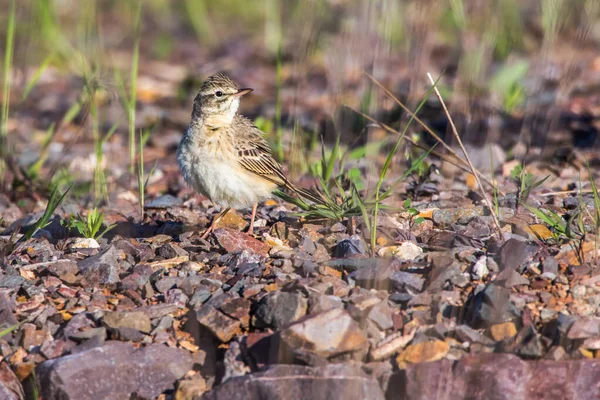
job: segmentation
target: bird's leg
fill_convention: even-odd
[[[247,234],[252,235],[253,233],[253,226],[257,210],[257,208],[258,204],[256,202],[253,206],[250,222],[250,223]]]
[[[210,233],[214,231],[219,220],[224,217],[226,213],[230,210],[230,207],[228,207],[223,210],[215,217],[214,217],[212,222],[208,229],[207,229],[201,237],[201,239],[206,239]]]

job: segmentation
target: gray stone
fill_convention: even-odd
[[[494,341],[489,338],[481,333],[465,325],[459,325],[455,330],[456,335],[459,340],[463,342],[478,343],[487,346],[494,346]]]
[[[422,291],[424,286],[425,280],[423,277],[417,274],[403,271],[398,271],[391,274],[390,279],[392,283],[392,286],[395,291],[408,291],[412,293],[417,293]]]
[[[387,303],[387,301],[382,301],[374,306],[370,309],[367,315],[368,319],[375,323],[380,330],[384,331],[393,327],[392,314],[392,310]]]
[[[182,200],[176,197],[169,194],[167,194],[158,197],[145,204],[145,208],[165,209],[178,206],[182,204]]]
[[[365,245],[363,239],[358,235],[354,235],[350,237],[342,240],[337,243],[334,249],[333,257],[340,258],[345,258],[350,257],[361,256],[365,255],[366,251]]]
[[[520,313],[510,299],[510,291],[507,289],[494,283],[485,286],[483,290],[471,297],[466,307],[467,307],[465,319],[470,326],[476,328],[485,328],[498,323],[511,321],[519,317]]]
[[[37,367],[36,372],[40,382],[41,396],[47,400],[58,399],[74,400],[85,399],[106,399],[155,398],[168,389],[173,389],[176,382],[193,367],[193,357],[186,351],[155,344],[137,350],[131,343],[110,342],[106,345],[44,362]]]
[[[276,330],[283,329],[291,323],[297,320],[306,314],[308,302],[306,298],[301,293],[285,292],[276,291],[270,293],[261,300],[259,304],[253,319],[253,325],[260,327],[271,327]]]

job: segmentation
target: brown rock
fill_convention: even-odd
[[[490,335],[495,341],[499,341],[515,336],[517,332],[516,325],[512,322],[504,322],[506,323],[495,324],[490,327]]]
[[[232,378],[203,396],[202,400],[219,400],[242,399],[246,400],[275,399],[302,399],[321,400],[354,399],[384,400],[384,395],[375,379],[367,376],[359,367],[342,364],[333,364],[320,367],[311,367],[296,365],[272,365],[265,371]]]
[[[152,330],[151,322],[147,315],[143,312],[135,311],[130,311],[126,312],[115,312],[107,313],[103,318],[103,322],[108,328],[115,329],[127,328],[134,329],[141,332],[148,333]]]
[[[600,360],[556,361],[545,360],[535,361],[524,361],[513,355],[493,353],[488,353],[465,357],[457,361],[443,360],[435,362],[410,365],[404,370],[391,376],[387,389],[388,398],[404,400],[457,400],[478,399],[523,400],[567,399],[574,400],[595,399],[600,398]]]
[[[192,400],[195,398],[199,398],[202,394],[206,392],[208,388],[205,380],[200,374],[196,374],[189,379],[182,380],[179,382],[177,390],[175,394],[175,400]]]
[[[232,230],[236,230],[241,231],[247,224],[246,220],[235,210],[231,209],[230,211],[217,222],[216,227],[219,228],[231,228]]]
[[[0,398],[7,400],[21,400],[25,399],[25,394],[19,380],[15,374],[6,362],[2,362],[0,365]]]
[[[241,324],[240,320],[234,319],[215,308],[211,306],[206,306],[196,313],[197,319],[200,325],[208,329],[211,333],[214,336],[222,342],[229,342],[233,337],[241,332]]]
[[[266,256],[269,250],[269,246],[262,242],[249,236],[246,234],[239,231],[227,228],[220,228],[213,231],[219,243],[229,253],[245,250],[261,255]]]
[[[365,349],[368,343],[366,338],[358,325],[344,309],[333,309],[332,310],[316,315],[293,324],[281,332],[281,341],[291,349],[314,353],[319,356],[327,358],[338,354],[355,351],[361,349]]]
[[[450,347],[449,347],[448,343],[438,340],[431,341],[423,342],[408,346],[404,351],[397,356],[396,360],[399,366],[404,366],[408,364],[434,361],[442,359],[448,352]]]

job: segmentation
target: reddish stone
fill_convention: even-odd
[[[267,256],[269,249],[268,245],[246,234],[239,231],[226,228],[220,228],[213,231],[220,245],[229,253],[238,252],[244,250],[246,250],[260,255]]]

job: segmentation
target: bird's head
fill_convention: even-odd
[[[226,124],[231,123],[239,107],[241,95],[242,96],[254,90],[250,88],[244,88],[240,89],[229,77],[222,73],[218,73],[208,78],[204,83],[198,93],[194,101],[193,117],[200,117],[218,120],[220,124]]]

